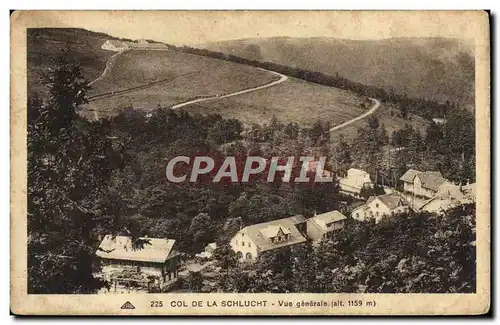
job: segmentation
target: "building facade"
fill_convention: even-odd
[[[368,172],[358,169],[352,168],[347,171],[347,176],[339,180],[340,191],[343,193],[356,196],[359,196],[363,187],[368,187],[373,188],[373,183],[371,180],[370,175]]]
[[[116,287],[131,286],[143,290],[155,288],[162,289],[175,283],[178,278],[178,271],[180,264],[180,255],[175,249],[175,240],[170,239],[148,238],[146,237],[133,240],[127,236],[118,236],[106,235],[103,239],[96,253],[97,258],[102,272],[96,275],[112,283],[112,287]]]
[[[307,237],[311,239],[314,244],[319,244],[323,239],[333,238],[336,233],[344,228],[344,224],[346,217],[337,210],[313,216],[306,221]]]
[[[403,188],[404,192],[420,197],[429,199],[435,197],[439,189],[444,183],[450,182],[443,178],[441,173],[437,171],[431,171],[421,172],[416,170],[410,169],[399,180],[403,182]]]
[[[258,258],[264,252],[279,248],[300,244],[306,242],[305,234],[306,232],[306,219],[300,215],[276,220],[249,226],[243,228],[232,237],[230,244],[233,250],[237,255],[240,261],[246,261],[251,262]]]
[[[398,194],[394,192],[395,193],[391,193],[378,196],[373,196],[368,199],[366,204],[357,208],[352,211],[351,216],[355,219],[360,221],[364,221],[373,218],[377,223],[385,217],[394,215],[400,213],[409,211],[409,205],[407,201],[402,197]]]
[[[117,52],[126,50],[128,47],[125,43],[117,40],[108,40],[100,47],[105,50],[113,51]]]

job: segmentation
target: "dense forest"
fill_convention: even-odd
[[[327,169],[338,175],[355,164],[366,164],[368,169],[383,171],[385,159],[380,153],[388,146],[402,146],[419,154],[405,154],[397,164],[402,170],[408,164],[435,163],[434,152],[452,160],[446,171],[461,174],[474,156],[471,117],[461,110],[452,110],[446,124],[427,130],[436,134],[428,139],[414,130],[403,130],[389,136],[380,121],[371,117],[352,143],[330,144],[329,123],[319,121],[310,128],[303,128],[296,123],[282,124],[277,118],[264,125],[254,125],[246,131],[238,120],[224,118],[219,115],[200,115],[158,107],[151,115],[135,110],[125,110],[117,117],[95,121],[85,120],[78,115],[79,106],[86,102],[88,87],[80,66],[65,52],[54,61],[54,68],[43,78],[50,97],[31,96],[28,102],[28,273],[29,293],[92,293],[105,284],[93,278],[92,260],[100,238],[107,233],[127,233],[133,237],[144,236],[176,239],[179,250],[189,255],[199,252],[211,241],[224,242],[242,226],[300,214],[307,216],[336,209],[346,212],[353,199],[340,194],[337,179],[330,183],[282,183],[278,177],[273,184],[257,177],[250,183],[204,182],[175,184],[167,181],[165,171],[166,163],[176,155],[195,156],[202,153],[214,157],[234,156],[244,158],[248,156],[279,157],[308,155],[328,157]],[[300,250],[279,252],[257,264],[255,272],[243,270],[228,260],[219,290],[244,292],[286,290],[319,292],[341,290],[376,292],[474,291],[474,251],[473,240],[474,216],[473,207],[463,207],[452,212],[453,218],[411,214],[380,225],[352,223],[335,244],[325,243],[317,249],[307,246]],[[386,269],[395,267],[394,282],[380,278]],[[271,277],[262,279],[259,268],[269,268]],[[403,276],[418,278],[418,269],[425,275],[408,283]],[[314,257],[314,262],[309,263],[295,254]],[[291,263],[285,267],[283,261],[291,258],[301,264]],[[223,251],[218,255],[231,259],[231,254]],[[473,177],[473,170],[467,170],[467,178]],[[289,279],[306,281],[300,285]],[[451,275],[447,283],[441,278]],[[310,278],[315,272],[319,278]]]

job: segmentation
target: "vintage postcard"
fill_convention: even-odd
[[[490,51],[489,14],[484,11],[14,11],[11,16],[11,312],[18,315],[476,315],[490,312]]]

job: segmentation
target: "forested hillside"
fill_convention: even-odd
[[[92,80],[96,78],[101,74],[105,67],[106,62],[113,52],[101,49],[101,45],[108,39],[118,39],[106,34],[89,31],[84,29],[70,28],[32,28],[27,31],[28,90],[30,94],[44,92],[45,90],[42,81],[42,75],[48,73],[49,69],[54,66],[54,60],[61,54],[62,50],[68,49],[70,53],[80,64],[87,79]]]

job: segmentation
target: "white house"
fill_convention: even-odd
[[[347,218],[343,214],[336,210],[313,216],[306,221],[307,235],[315,244],[319,243],[323,239],[330,238],[339,230],[344,229],[344,220]]]
[[[300,215],[290,217],[253,225],[244,227],[234,235],[230,242],[232,248],[240,260],[245,261],[253,261],[264,252],[283,247],[304,243],[306,239],[304,235],[306,231],[306,219]]]
[[[134,283],[136,286],[143,287],[157,286],[163,288],[172,284],[178,279],[178,270],[180,263],[180,255],[174,248],[176,240],[170,239],[151,238],[143,237],[132,241],[131,237],[106,235],[102,241],[96,254],[101,266],[101,273],[98,275],[119,286],[126,284]]]
[[[128,48],[127,44],[118,40],[108,40],[100,47],[105,50],[113,51],[117,52],[126,50]]]
[[[378,196],[372,196],[368,199],[366,204],[357,208],[352,211],[351,216],[355,219],[363,221],[369,218],[374,218],[377,223],[384,217],[393,215],[399,213],[406,212],[410,209],[408,203],[405,199],[395,192],[391,193]]]
[[[365,171],[358,169],[350,168],[347,173],[347,177],[339,179],[340,190],[341,192],[352,195],[359,196],[360,192],[363,187],[373,187],[373,183],[370,178],[370,174]]]
[[[440,187],[446,182],[451,183],[445,179],[439,171],[428,171],[422,172],[410,169],[399,179],[403,182],[404,192],[406,192],[419,197],[428,198],[433,198],[437,194]]]
[[[196,257],[204,259],[210,259],[215,251],[217,247],[217,245],[214,241],[213,243],[209,243],[205,248],[204,251],[195,255]]]
[[[446,120],[443,118],[433,118],[432,121],[436,124],[441,125],[446,123]]]

